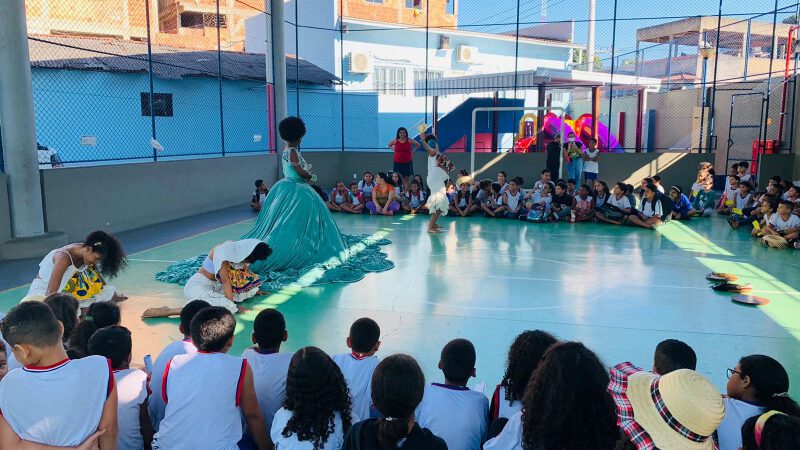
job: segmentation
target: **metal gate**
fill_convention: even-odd
[[[763,92],[748,92],[750,93],[733,94],[731,98],[730,121],[725,169],[717,170],[718,174],[727,174],[732,164],[744,161],[750,162],[751,172],[755,171],[758,165],[758,155],[753,148],[754,141],[762,141],[763,113],[765,101],[765,96]]]

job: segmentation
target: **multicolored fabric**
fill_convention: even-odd
[[[669,411],[659,391],[659,384],[660,378],[656,378],[652,383],[650,388],[651,394],[651,398],[659,414],[667,425],[682,436],[689,440],[696,442],[705,442],[710,436],[702,436],[693,432],[680,423]]]
[[[259,287],[262,283],[262,282],[258,275],[247,268],[235,268],[231,267],[229,270],[229,274],[231,283],[232,291],[237,294],[248,292]],[[218,273],[216,278],[221,282],[220,276]]]
[[[638,450],[652,450],[656,448],[653,440],[647,432],[635,421],[633,408],[626,394],[628,383],[628,379],[630,375],[643,371],[629,362],[625,362],[611,368],[610,371],[610,381],[608,390],[616,405],[617,409],[617,424],[620,428],[628,437]]]
[[[446,172],[450,172],[455,169],[455,165],[447,157],[440,153],[436,157],[436,162],[437,166]]]
[[[68,293],[72,295],[79,301],[89,300],[101,293],[105,284],[95,266],[89,265],[83,270],[79,270],[74,273],[67,282],[63,290],[64,293]]]

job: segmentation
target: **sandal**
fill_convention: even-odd
[[[751,292],[753,289],[751,284],[741,284],[726,282],[710,287],[716,291],[738,293],[744,293]]]

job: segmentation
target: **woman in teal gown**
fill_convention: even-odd
[[[251,265],[251,269],[262,278],[262,290],[275,291],[295,283],[301,286],[334,282],[353,282],[362,279],[367,272],[379,272],[395,267],[380,250],[379,246],[389,244],[388,240],[372,235],[351,236],[341,234],[330,212],[321,198],[308,183],[317,180],[312,168],[304,159],[299,150],[300,143],[306,130],[303,121],[296,117],[288,117],[279,124],[280,135],[288,144],[282,155],[281,164],[285,178],[281,180],[270,190],[254,227],[239,239],[259,239],[267,243],[273,250],[272,255],[264,261]],[[161,281],[183,284],[195,273],[206,256],[202,254],[196,258],[180,262],[155,275]]]

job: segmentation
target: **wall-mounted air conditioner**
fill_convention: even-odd
[[[458,47],[457,58],[457,62],[465,64],[473,64],[477,62],[478,52],[478,47],[466,46],[463,45]]]
[[[372,60],[370,55],[366,53],[356,52],[350,53],[348,69],[350,73],[357,74],[368,74],[372,72]]]

